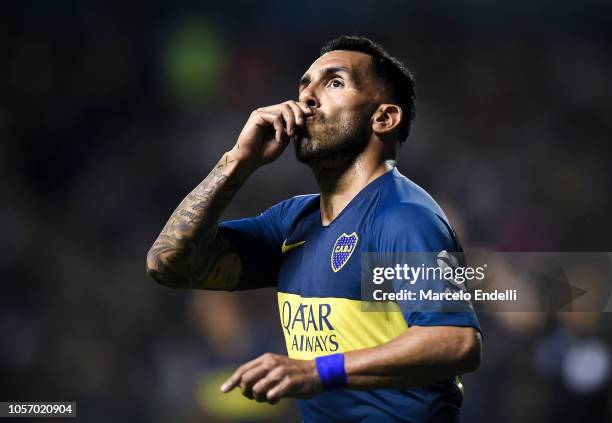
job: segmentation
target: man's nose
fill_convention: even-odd
[[[317,98],[316,97],[310,89],[305,89],[300,93],[299,97],[299,101],[306,104],[308,107],[313,108],[317,108],[319,107],[319,103]]]

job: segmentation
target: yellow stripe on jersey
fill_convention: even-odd
[[[362,301],[343,298],[331,298],[305,297],[295,294],[278,292],[278,300],[280,317],[289,357],[296,359],[312,359],[319,356],[371,347],[390,341],[399,335],[408,328],[402,313],[398,311],[392,311],[393,307],[388,307],[388,311],[362,311]]]

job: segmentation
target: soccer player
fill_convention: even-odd
[[[442,210],[425,191],[405,177],[393,166],[400,147],[408,136],[415,113],[414,81],[409,71],[377,44],[366,38],[343,36],[329,42],[299,81],[299,99],[253,110],[232,149],[225,153],[207,177],[178,205],[147,255],[147,272],[161,284],[174,288],[234,291],[271,286],[277,287],[280,318],[289,356],[267,353],[239,367],[221,388],[224,393],[238,387],[246,397],[275,404],[282,397],[300,398],[300,408],[305,422],[349,421],[370,422],[458,422],[463,393],[457,375],[477,369],[481,355],[480,326],[471,308],[458,312],[391,311],[363,312],[361,306],[360,252],[423,252],[460,251],[460,245]],[[222,212],[249,176],[260,167],[275,160],[293,140],[297,159],[311,168],[320,188],[320,194],[296,196],[271,207],[257,217],[219,223]]]

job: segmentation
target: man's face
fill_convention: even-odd
[[[380,83],[374,78],[371,57],[361,52],[340,50],[327,53],[315,61],[300,80],[299,100],[313,108],[313,115],[307,119],[304,127],[298,130],[295,142],[296,155],[299,160],[309,165],[315,165],[322,160],[354,160],[367,146],[371,133],[371,117],[380,102]]]

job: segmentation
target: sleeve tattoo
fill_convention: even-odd
[[[222,213],[242,184],[227,174],[228,159],[226,154],[205,179],[183,200],[172,214],[147,255],[147,269],[149,274],[161,284],[174,288],[194,288],[216,290],[230,290],[236,288],[239,282],[241,270],[240,258],[231,242],[217,233],[217,224]]]

